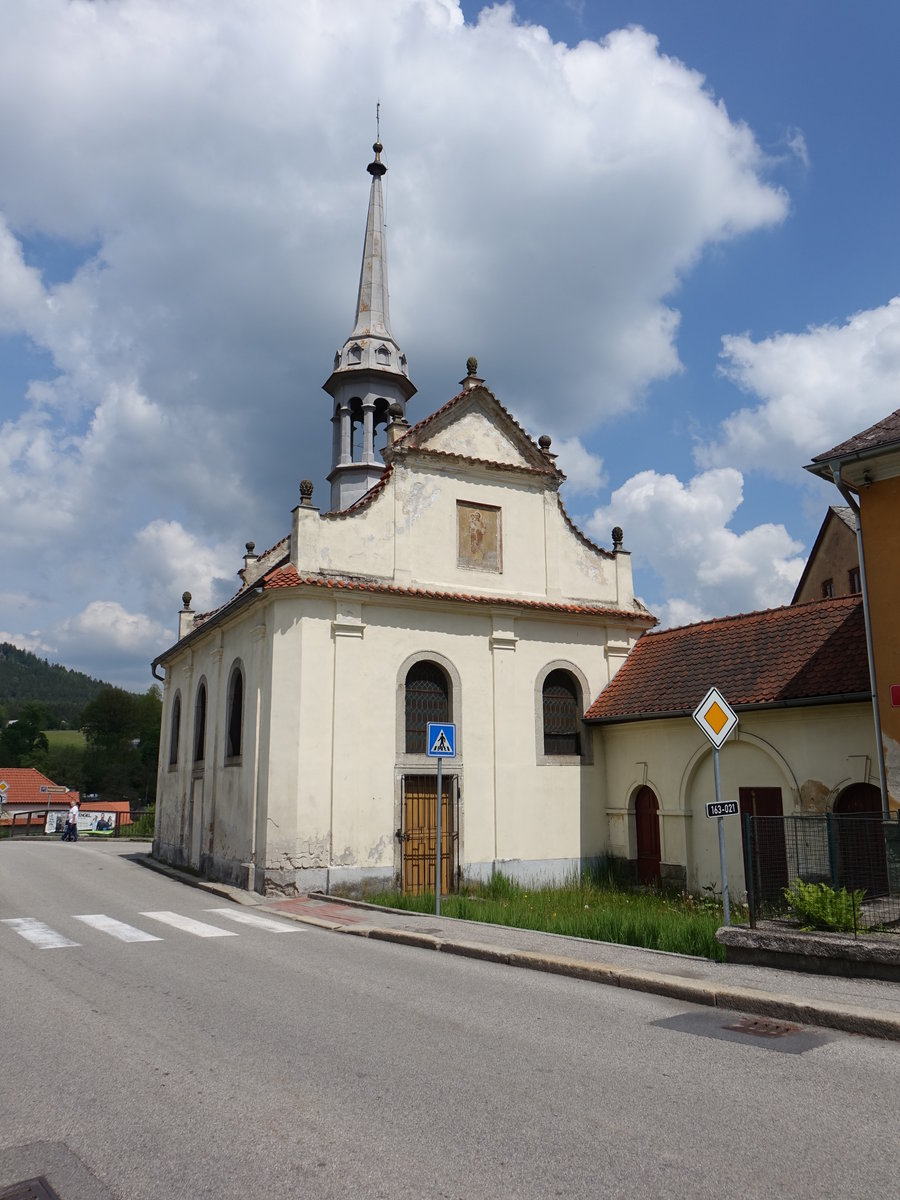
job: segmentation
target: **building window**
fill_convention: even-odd
[[[226,740],[226,759],[240,758],[242,751],[243,690],[243,674],[240,666],[235,664],[230,677],[228,692]]]
[[[822,582],[821,589],[822,598],[832,598],[834,595],[834,584],[833,579],[829,578]]]
[[[849,589],[851,595],[859,594],[861,590],[860,568],[857,566],[849,569]]]
[[[178,760],[180,732],[181,710],[181,700],[180,693],[176,693],[173,703],[171,721],[170,734],[169,757],[168,761],[170,766],[176,765]]]
[[[203,762],[205,757],[206,712],[207,704],[207,692],[205,682],[201,681],[198,689],[195,707],[194,730],[194,762]]]
[[[437,664],[429,661],[422,661],[413,665],[407,674],[405,686],[405,750],[407,754],[424,754],[426,750],[426,727],[429,722],[450,722],[450,690],[447,676]]]
[[[543,707],[543,732],[544,754],[548,756],[559,756],[564,755],[577,756],[581,754],[580,735],[580,710],[578,685],[570,673],[564,670],[558,669],[549,673],[544,682],[542,691]]]

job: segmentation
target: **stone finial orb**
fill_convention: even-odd
[[[624,535],[621,527],[615,525],[611,532],[614,550],[620,549],[622,547]]]
[[[552,444],[552,440],[549,435],[543,434],[538,438],[538,443],[542,451],[546,451],[549,450]]]
[[[310,505],[314,489],[314,485],[312,481],[308,479],[304,479],[300,481],[299,489],[301,496],[301,503],[304,505]]]
[[[403,417],[403,406],[397,401],[392,401],[388,407],[388,413],[392,420],[395,420]]]
[[[251,540],[245,543],[245,548],[248,555],[252,555],[255,549],[255,542]]]
[[[474,356],[469,356],[466,361],[466,370],[468,376],[474,376],[477,374],[478,366],[478,359]]]
[[[182,596],[182,600],[184,609],[189,609],[191,604],[192,596],[191,591],[185,591]]]

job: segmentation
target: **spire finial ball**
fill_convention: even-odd
[[[192,596],[191,591],[185,591],[182,596],[182,600],[184,609],[189,609],[191,604]]]
[[[478,364],[478,359],[474,356],[468,356],[466,363],[466,367],[467,375],[474,376],[477,374]]]

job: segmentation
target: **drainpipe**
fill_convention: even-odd
[[[866,569],[859,506],[847,483],[843,480],[841,463],[836,459],[828,463],[834,483],[855,515],[860,574],[860,579],[869,672],[876,737],[876,746],[882,803],[882,814],[885,821],[890,819],[889,801],[886,777],[878,695],[876,684],[875,666],[871,628]]]

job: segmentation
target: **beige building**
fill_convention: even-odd
[[[485,387],[471,358],[459,394],[410,429],[404,413],[415,388],[390,328],[382,205],[380,145],[376,143],[356,321],[325,386],[332,399],[331,507],[320,512],[311,482],[304,480],[289,534],[261,556],[248,542],[239,593],[213,614],[195,614],[186,592],[177,641],[153,663],[165,682],[155,852],[160,858],[253,888],[291,890],[394,881],[413,891],[433,885],[437,763],[426,752],[427,722],[455,722],[458,754],[444,763],[442,886],[502,869],[523,879],[558,877],[608,852],[608,826],[602,799],[606,768],[580,721],[591,700],[607,686],[641,633],[656,622],[633,595],[630,558],[616,529],[611,550],[595,546],[572,524],[558,493],[563,477],[545,436],[535,443]]]
[[[720,751],[722,798],[738,801],[741,815],[766,816],[879,810],[878,775],[861,597],[849,596],[713,620],[645,635],[611,684],[599,695],[585,716],[595,732],[594,756],[604,769],[601,791],[608,821],[610,857],[634,863],[641,882],[659,879],[697,891],[720,880],[717,822],[706,817],[705,803],[716,800],[712,746],[690,715],[714,685],[739,715],[739,725]],[[740,815],[725,819],[727,864],[732,889],[740,895],[746,887],[744,829]],[[782,887],[797,869],[785,852],[783,827],[778,826],[783,862]]]
[[[822,598],[861,594],[861,580],[855,515],[849,506],[834,505],[829,507],[792,598],[794,604]]]

